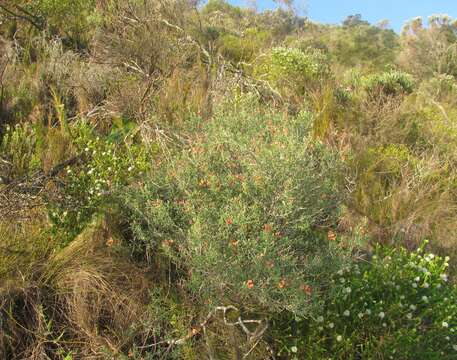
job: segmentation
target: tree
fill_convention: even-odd
[[[360,14],[356,14],[354,15],[350,15],[346,17],[342,24],[346,27],[353,27],[363,25],[370,25],[370,23],[368,21],[362,20],[362,15]]]

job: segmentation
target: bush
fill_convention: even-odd
[[[278,348],[282,354],[289,354],[292,359],[298,359],[306,354],[307,358],[366,359],[455,359],[457,355],[457,289],[449,283],[446,273],[449,259],[426,253],[423,247],[412,253],[402,249],[377,248],[371,260],[358,262],[345,269],[335,273],[331,280],[335,287],[334,298],[326,302],[323,312],[314,315],[313,320],[306,320],[286,322],[284,318],[276,320],[281,326],[278,331],[279,342]],[[283,335],[285,322],[290,327],[288,336]]]
[[[334,242],[328,240],[325,229],[335,223],[341,193],[338,188],[339,165],[334,155],[322,145],[312,140],[309,132],[310,122],[309,115],[305,113],[293,118],[261,111],[255,100],[243,98],[232,102],[210,122],[202,124],[204,136],[199,137],[173,161],[168,164],[167,175],[160,174],[146,187],[129,196],[126,200],[137,241],[131,245],[145,249],[149,255],[160,249],[188,272],[188,288],[201,299],[213,304],[231,302],[255,309],[263,308],[275,311],[286,309],[298,314],[307,315],[316,303],[322,299],[321,289],[326,286],[328,274],[339,268],[347,254]]]
[[[284,95],[293,96],[303,96],[307,91],[319,88],[323,80],[327,79],[330,75],[329,59],[323,52],[317,49],[308,49],[305,51],[295,48],[278,47],[273,49],[263,65],[257,71],[271,81]]]
[[[122,134],[119,129],[114,128],[110,136],[102,140],[86,122],[81,121],[72,128],[75,134],[74,143],[77,153],[84,159],[79,165],[66,168],[65,186],[61,188],[61,194],[50,199],[49,204],[49,215],[55,229],[67,239],[71,240],[91,221],[94,214],[103,206],[115,198],[119,190],[128,183],[134,180],[136,176],[146,169],[146,154],[143,148],[132,143],[132,133],[128,131],[126,136],[121,138],[126,142],[119,142],[119,138]]]
[[[378,96],[382,94],[388,96],[392,96],[411,93],[414,89],[414,83],[412,77],[408,74],[403,72],[391,70],[380,74],[376,74],[368,76],[362,79],[362,84],[366,91],[368,92],[369,96]]]
[[[5,133],[2,139],[0,139],[0,160],[2,160],[0,167],[0,177],[4,182],[8,182],[14,179],[28,175],[31,171],[39,169],[40,161],[39,155],[36,150],[36,145],[37,141],[34,127],[27,123],[24,124],[17,124],[13,127],[7,125]]]

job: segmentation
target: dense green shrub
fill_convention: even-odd
[[[304,51],[297,48],[278,47],[272,49],[270,56],[266,58],[262,64],[257,70],[260,77],[268,79],[279,90],[285,95],[294,97],[297,96],[303,96],[306,92],[320,87],[325,80],[331,75],[329,59],[325,53],[318,49],[309,48]]]
[[[49,216],[56,230],[68,240],[73,238],[91,221],[94,214],[104,205],[109,204],[121,189],[136,178],[139,174],[147,168],[146,154],[143,148],[134,144],[132,132],[127,131],[126,137],[119,138],[119,130],[114,127],[110,137],[103,139],[98,136],[87,122],[81,120],[73,126],[74,137],[73,142],[77,152],[82,160],[78,165],[66,168],[65,186],[60,189],[62,193],[58,197],[49,199]]]
[[[411,253],[404,249],[378,248],[369,261],[363,260],[335,273],[331,280],[336,289],[334,298],[325,304],[322,312],[315,313],[312,320],[286,321],[286,317],[276,319],[279,343],[278,350],[293,359],[299,359],[305,357],[313,359],[429,359],[455,359],[457,355],[457,290],[448,280],[447,270],[449,258],[443,258],[427,252],[422,247]],[[287,324],[288,335],[284,336],[284,325]]]
[[[362,84],[366,91],[368,92],[369,96],[378,96],[382,94],[390,96],[394,95],[407,94],[411,93],[414,89],[414,83],[412,78],[409,74],[399,71],[389,71],[380,74],[376,74],[367,76],[362,79]]]
[[[127,200],[131,214],[137,239],[144,248],[162,248],[189,272],[188,287],[201,298],[216,305],[230,300],[245,307],[264,308],[273,311],[288,309],[294,313],[308,315],[315,304],[326,295],[321,293],[329,274],[338,269],[346,256],[345,251],[327,239],[325,228],[335,223],[340,198],[338,161],[330,151],[310,137],[310,118],[307,112],[293,118],[269,112],[263,113],[252,97],[242,98],[229,103],[212,121],[202,125],[204,136],[200,136],[169,165],[166,180],[162,174]]]

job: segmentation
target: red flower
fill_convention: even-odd
[[[254,286],[254,281],[250,279],[248,280],[247,280],[246,284],[249,289],[252,289]]]

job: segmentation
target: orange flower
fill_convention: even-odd
[[[106,242],[106,246],[111,247],[114,245],[114,240],[111,236]]]
[[[278,284],[278,286],[281,290],[282,289],[286,286],[286,281],[285,279],[281,279]]]
[[[328,240],[331,241],[335,241],[337,236],[336,235],[332,230],[329,230],[327,236]]]
[[[168,240],[164,240],[162,243],[163,246],[168,247],[172,245],[173,245],[174,241],[170,239],[166,239]]]
[[[233,224],[233,219],[230,217],[226,219],[226,224],[229,225]]]
[[[304,284],[303,286],[302,284],[302,289],[309,297],[312,293],[312,289],[311,286],[310,286],[306,284]]]
[[[233,239],[230,241],[230,245],[234,248],[236,248],[239,242],[238,240]]]
[[[249,289],[252,289],[254,286],[254,281],[250,279],[248,280],[247,280],[246,284]]]
[[[272,226],[269,224],[264,224],[264,231],[268,233],[272,231]]]

